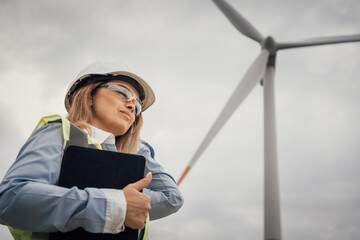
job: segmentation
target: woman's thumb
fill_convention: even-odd
[[[134,183],[133,184],[134,187],[139,191],[140,191],[144,188],[148,186],[152,179],[152,174],[150,171],[146,176],[146,177]]]

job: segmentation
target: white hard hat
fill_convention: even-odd
[[[95,62],[82,69],[75,79],[70,85],[67,91],[65,98],[65,107],[67,111],[69,111],[71,104],[70,100],[72,95],[78,90],[83,87],[91,83],[104,81],[117,80],[122,80],[129,83],[134,86],[139,93],[142,106],[142,111],[144,111],[153,104],[155,100],[155,96],[153,91],[149,85],[140,77],[128,68],[125,64],[110,62]]]

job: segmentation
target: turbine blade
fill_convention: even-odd
[[[319,45],[336,44],[340,43],[353,42],[360,41],[360,34],[357,34],[353,35],[334,36],[330,37],[322,37],[304,40],[295,42],[283,43],[278,43],[278,49],[284,49],[301,47],[314,46]]]
[[[235,27],[237,29],[242,33],[252,39],[260,43],[263,39],[263,37],[257,29],[249,22],[239,13],[226,2],[222,0],[213,0],[214,2]]]
[[[268,66],[263,80],[264,100],[264,155],[265,159],[264,164],[264,219],[265,239],[281,239],[281,227],[280,204],[279,184],[278,173],[277,149],[276,126],[275,106],[274,85],[274,67]]]
[[[265,71],[269,55],[269,50],[263,49],[259,56],[255,60],[251,66],[246,73],[242,80],[237,87],[218,117],[192,158],[178,182],[178,186],[189,171],[205,150],[233,113],[237,108],[243,101],[255,86],[259,82],[263,76]]]

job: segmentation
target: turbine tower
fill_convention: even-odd
[[[195,153],[179,180],[178,186],[186,175],[230,117],[237,108],[254,88],[258,82],[262,82],[264,93],[264,173],[264,240],[281,240],[281,235],[280,203],[277,155],[276,132],[275,106],[274,93],[274,83],[275,63],[277,51],[285,49],[312,46],[360,41],[360,34],[353,35],[339,36],[316,38],[294,42],[276,42],[271,36],[265,37],[247,20],[224,0],[213,0],[223,13],[230,21],[239,32],[261,44],[261,52],[250,67],[216,120]]]

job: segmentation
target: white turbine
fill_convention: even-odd
[[[281,235],[280,203],[279,194],[279,187],[277,157],[276,132],[274,89],[274,78],[276,54],[278,50],[301,47],[351,42],[360,41],[360,34],[343,36],[315,38],[301,41],[285,43],[286,42],[276,42],[271,36],[265,37],[249,22],[226,2],[222,0],[213,0],[220,9],[235,27],[239,31],[246,36],[258,42],[262,48],[261,52],[244,76],[204,139],[192,158],[179,180],[179,185],[192,167],[233,113],[257,84],[260,80],[264,89],[264,157],[265,157],[264,168],[264,239],[269,240],[281,240]]]

